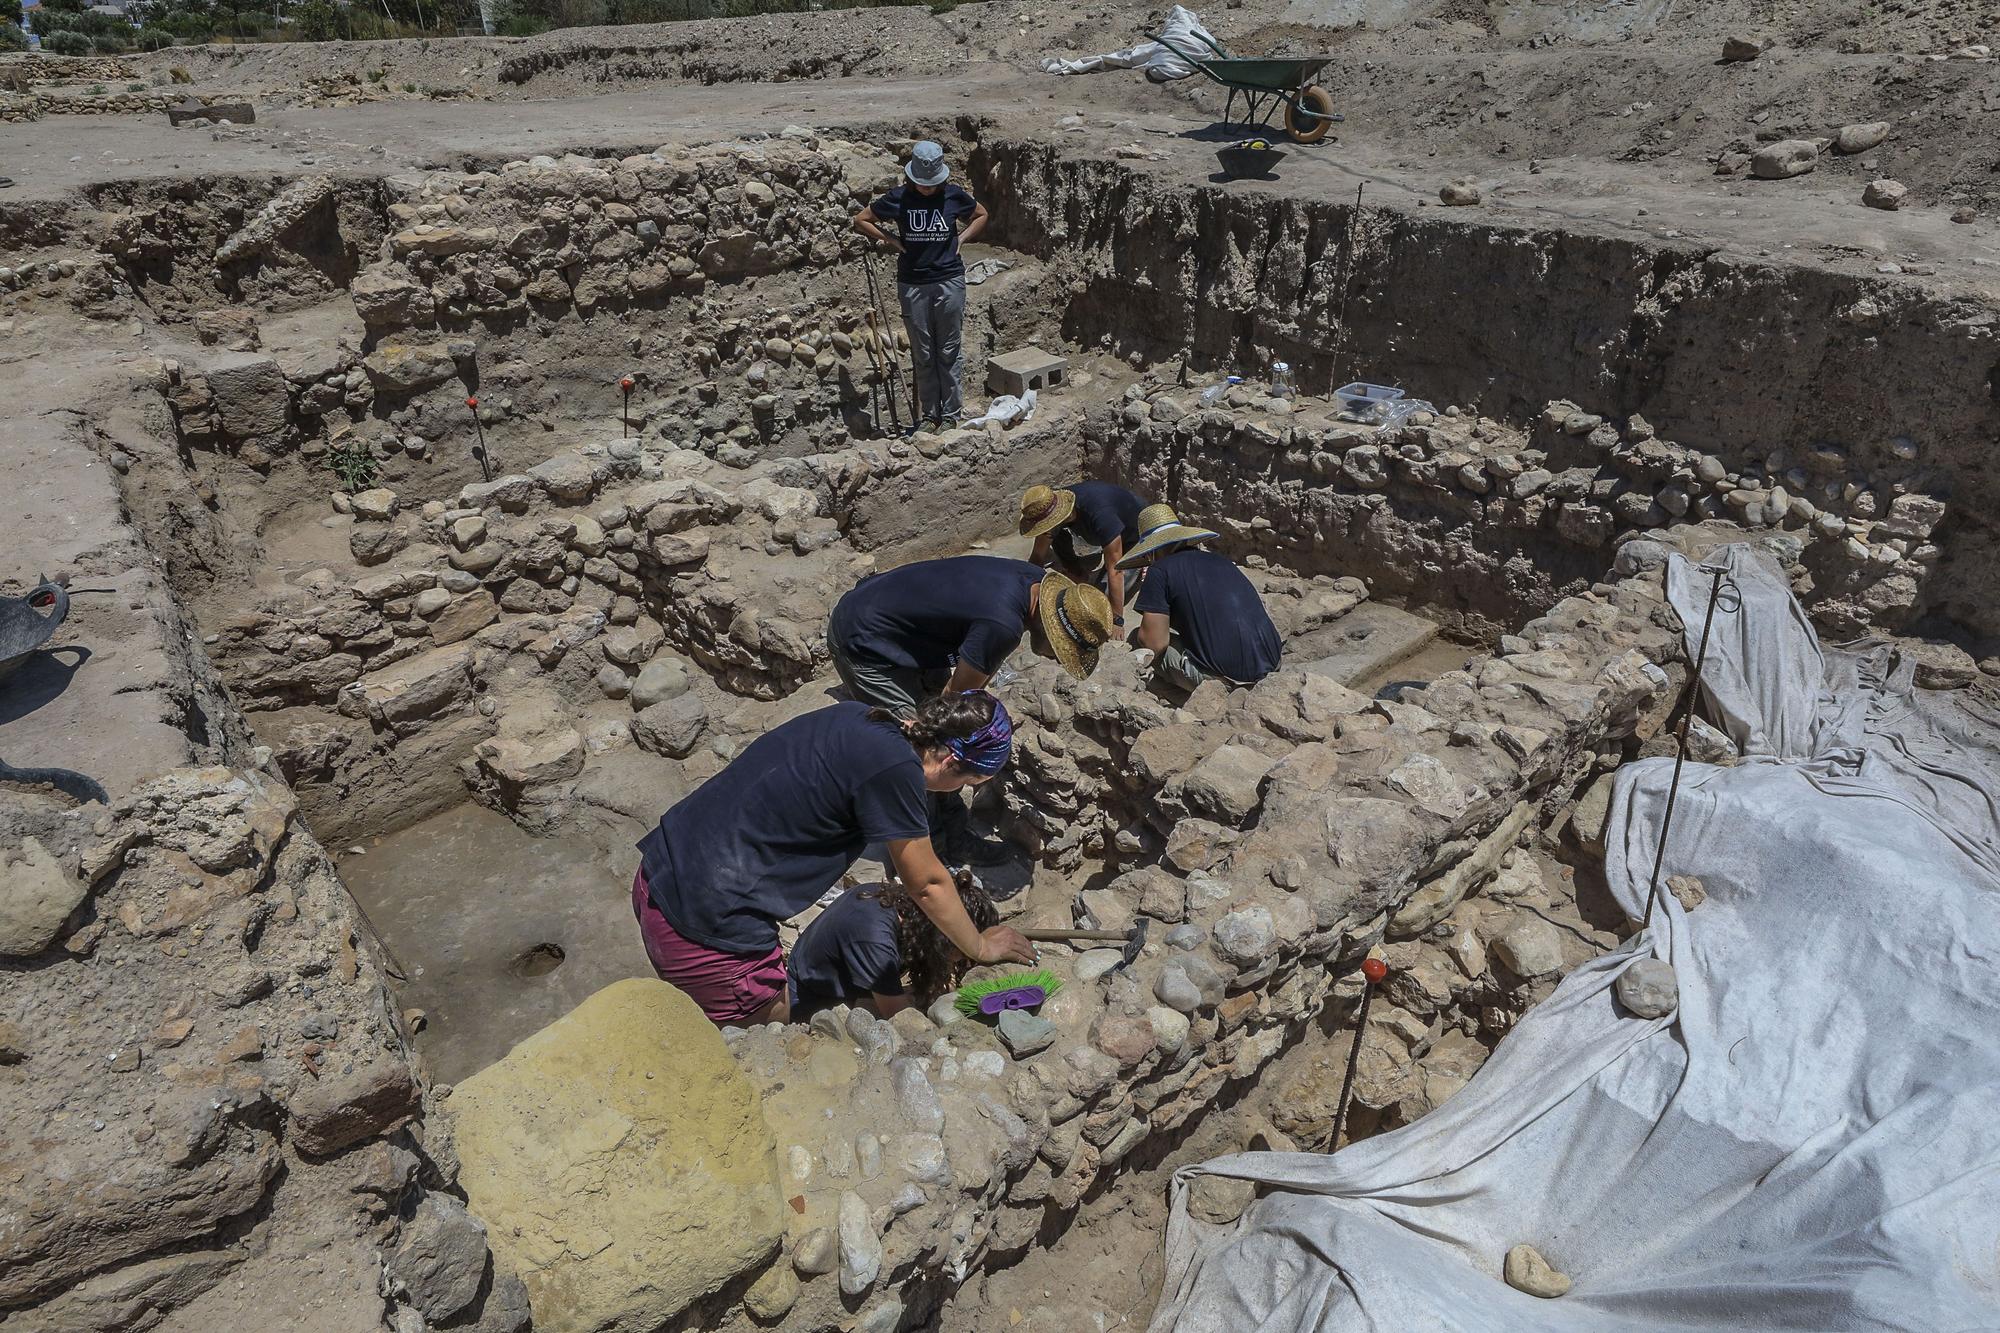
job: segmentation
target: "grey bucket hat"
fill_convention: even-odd
[[[943,147],[934,141],[925,140],[915,143],[905,170],[906,175],[911,182],[925,186],[941,185],[949,178],[950,170],[945,160]]]

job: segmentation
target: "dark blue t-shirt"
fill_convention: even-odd
[[[1141,613],[1166,613],[1173,632],[1181,637],[1184,649],[1210,672],[1244,684],[1256,682],[1277,668],[1280,658],[1280,639],[1252,583],[1226,556],[1191,546],[1170,553],[1149,564],[1135,607]]]
[[[928,798],[920,759],[899,725],[869,718],[870,708],[858,703],[838,703],[783,723],[756,739],[731,763],[666,812],[656,829],[638,844],[651,898],[680,934],[705,946],[732,953],[764,953],[777,945],[776,925],[814,903],[871,843],[929,836]]]
[[[853,888],[841,896],[806,927],[786,960],[792,985],[795,1014],[840,1003],[851,1003],[872,994],[897,995],[905,993],[895,910],[871,892]]]
[[[1112,540],[1121,538],[1128,553],[1139,541],[1138,518],[1146,502],[1125,488],[1107,482],[1087,481],[1068,488],[1076,497],[1074,522],[1084,536],[1094,545],[1105,548]]]
[[[1042,569],[1026,561],[984,556],[963,556],[915,563],[867,577],[840,599],[830,619],[829,639],[849,659],[928,671],[947,669],[959,658],[990,675],[1018,646],[1027,626],[1032,588],[1046,576]]]
[[[876,219],[896,224],[903,248],[898,265],[898,281],[910,284],[936,284],[964,274],[964,264],[959,252],[959,224],[972,216],[977,206],[973,197],[959,185],[947,183],[928,197],[907,181],[889,190],[869,206]]]

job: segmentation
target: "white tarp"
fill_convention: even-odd
[[[2000,719],[1977,715],[1963,695],[1917,695],[1910,665],[1885,646],[1859,655],[1821,649],[1780,576],[1745,546],[1715,552],[1741,591],[1741,607],[1718,612],[1703,683],[1711,710],[1753,753],[1735,768],[1686,765],[1663,872],[1699,875],[1709,897],[1689,913],[1668,893],[1626,948],[1580,967],[1520,1023],[1463,1092],[1421,1121],[1330,1155],[1242,1154],[1183,1170],[1176,1180],[1157,1333],[1335,1330],[2000,1329],[2000,788]],[[1627,912],[1642,916],[1672,763],[1661,758],[1624,767],[1612,802],[1606,877]],[[1623,1014],[1610,991],[1620,970],[1650,952],[1669,959],[1679,972],[1680,1013],[1650,1022]],[[1185,1213],[1187,1180],[1200,1171],[1269,1182],[1264,1196],[1230,1227],[1207,1226]],[[1513,1291],[1498,1276],[1507,1249],[1531,1243],[1576,1285],[1555,1301]],[[1674,556],[1668,589],[1695,645],[1710,578]]]
[[[1159,41],[1150,40],[1125,50],[1071,59],[1053,57],[1043,60],[1043,72],[1061,75],[1092,73],[1110,69],[1143,69],[1151,82],[1163,82],[1184,78],[1195,72],[1192,66]],[[1214,40],[1192,11],[1175,4],[1169,11],[1160,34],[1180,50],[1205,59],[1212,53],[1208,43]]]

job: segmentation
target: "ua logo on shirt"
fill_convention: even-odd
[[[910,208],[905,210],[904,227],[908,239],[925,240],[940,240],[948,238],[952,231],[945,211],[941,209]]]

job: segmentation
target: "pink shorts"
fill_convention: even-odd
[[[718,1025],[744,1022],[789,988],[782,947],[775,946],[766,954],[734,954],[710,948],[686,938],[676,931],[652,901],[642,867],[633,880],[633,906],[647,953],[659,977],[683,991]]]

